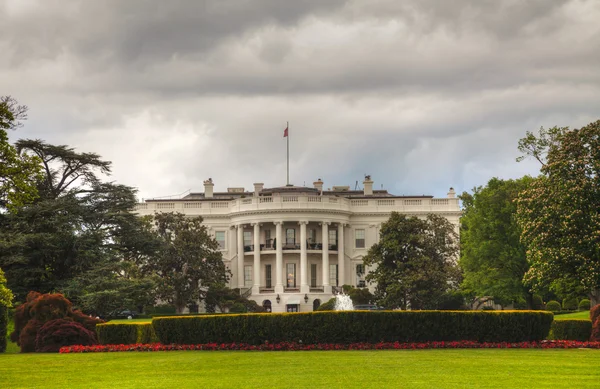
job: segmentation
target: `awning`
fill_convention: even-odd
[[[288,300],[286,304],[289,305],[299,305],[300,303],[300,301],[295,299],[292,299]]]

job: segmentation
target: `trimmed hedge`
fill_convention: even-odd
[[[152,323],[108,323],[96,325],[96,328],[99,344],[122,344],[155,343],[159,341],[155,334]]]
[[[8,308],[0,303],[0,353],[5,352],[7,345],[7,339],[8,319]]]
[[[286,342],[298,342],[307,344],[326,343],[345,344],[363,342],[416,342],[468,340],[482,342],[510,342],[537,341],[545,339],[548,335],[553,318],[552,313],[540,311],[372,311],[334,311],[332,312],[320,312],[269,314],[251,314],[212,316],[169,317],[154,318],[152,323],[156,334],[162,344],[241,343],[256,344]]]
[[[592,328],[592,323],[590,320],[582,319],[573,319],[571,320],[557,320],[552,323],[551,329],[548,338],[550,340],[564,340],[587,341],[590,339]]]
[[[590,300],[588,299],[583,299],[579,302],[578,307],[578,309],[581,311],[586,311],[590,310],[591,305],[590,304]]]
[[[552,300],[547,303],[546,304],[546,309],[547,311],[556,312],[560,312],[561,310],[561,305],[559,302]]]

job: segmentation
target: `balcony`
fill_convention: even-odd
[[[298,243],[287,243],[282,246],[282,251],[300,251],[302,246]],[[323,243],[307,243],[306,247],[308,251],[323,251]],[[267,243],[265,244],[260,244],[260,251],[276,251],[276,244]],[[248,244],[244,246],[244,253],[254,253],[254,244]],[[328,248],[330,252],[337,252],[337,244],[329,244]]]

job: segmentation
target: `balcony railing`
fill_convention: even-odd
[[[383,212],[398,211],[423,212],[460,211],[458,198],[390,198],[368,199],[350,199],[341,197],[295,195],[291,196],[264,196],[231,200],[221,200],[215,199],[211,201],[202,200],[152,201],[135,205],[135,210],[151,213],[155,211],[172,211],[181,209],[190,214],[225,214],[258,210],[293,209],[329,209],[339,211],[379,211]]]
[[[300,250],[302,246],[298,243],[287,243],[282,246],[282,250],[286,251],[287,250]],[[307,243],[305,247],[309,250],[323,250],[323,243]],[[268,244],[260,244],[260,251],[271,251],[276,250],[276,244],[266,243]],[[244,245],[244,252],[254,252],[254,244]],[[328,244],[329,251],[337,251],[337,244]]]

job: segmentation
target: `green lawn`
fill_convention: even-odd
[[[556,320],[580,319],[590,319],[590,312],[588,311],[582,311],[578,312],[560,315],[555,315],[554,318]]]
[[[171,387],[182,388],[232,388],[383,388],[597,388],[600,380],[600,351],[585,349],[559,350],[490,350],[348,351],[278,352],[179,352],[68,354],[12,354],[0,355],[0,388],[155,388]]]

